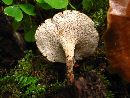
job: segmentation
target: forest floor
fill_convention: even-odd
[[[52,63],[45,60],[44,59],[38,50],[35,44],[36,43],[24,43],[26,46],[26,50],[32,50],[33,58],[31,58],[31,66],[32,64],[31,73],[29,70],[28,75],[29,77],[34,76],[43,79],[40,79],[38,83],[48,86],[47,92],[44,94],[40,94],[40,96],[38,97],[33,97],[36,98],[87,98],[130,98],[130,84],[125,83],[117,74],[113,74],[109,72],[109,67],[108,69],[109,64],[106,57],[106,54],[102,37],[104,32],[100,35],[101,41],[100,39],[99,45],[95,53],[95,55],[89,58],[82,61],[78,61],[76,62],[80,65],[78,68],[74,68],[75,74],[75,84],[70,86],[64,85],[66,86],[58,86],[51,86],[50,88],[50,84],[58,82],[63,83],[65,79],[65,64],[57,63]],[[23,58],[27,59],[29,58],[25,58],[24,53],[24,52],[17,42],[16,40],[10,32],[9,27],[2,24],[7,24],[1,16],[0,23],[0,34],[0,74],[1,78],[0,83],[0,93],[2,98],[9,98],[14,92],[15,96],[10,98],[22,98],[20,97],[15,97],[19,95],[22,91],[24,95],[28,85],[24,86],[16,83],[20,82],[18,80],[17,82],[12,80],[14,78],[8,78],[9,81],[4,81],[5,77],[10,76],[16,75],[16,72],[20,73],[16,70],[19,64],[19,60]],[[21,72],[24,72],[23,68]],[[24,62],[25,64],[26,66],[26,62]]]

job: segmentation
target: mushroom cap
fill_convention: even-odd
[[[53,18],[49,19],[46,19],[45,22],[40,25],[36,31],[35,37],[37,46],[42,54],[43,54],[43,56],[47,57],[48,60],[52,62],[60,62],[65,63],[66,61],[66,53],[65,55],[66,48],[70,49],[68,48],[74,49],[74,56],[75,60],[82,60],[82,58],[87,57],[94,53],[96,46],[97,48],[99,38],[97,30],[94,27],[94,22],[86,15],[78,11],[72,10],[74,11],[68,10],[64,11],[54,15]]]

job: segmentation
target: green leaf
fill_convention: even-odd
[[[39,6],[46,10],[52,9],[52,8],[49,4],[45,3],[38,3]]]
[[[36,0],[38,5],[44,9],[47,10],[52,9],[52,7],[43,0]]]
[[[45,3],[45,1],[43,0],[35,0],[39,3]]]
[[[92,9],[93,5],[93,0],[84,0],[82,1],[83,9],[88,10]]]
[[[24,39],[28,42],[34,42],[35,41],[35,37],[34,34],[35,36],[36,26],[32,26],[29,31],[25,31],[24,35]]]
[[[68,0],[43,0],[53,8],[57,9],[61,9],[67,7],[68,3]]]
[[[24,37],[25,41],[30,42],[34,42],[35,41],[35,37],[34,37],[36,30],[37,26],[36,26],[35,22],[32,21],[29,15],[25,15],[24,20],[23,18],[24,32]]]
[[[18,6],[16,5],[12,6],[10,6],[5,8],[4,11],[4,12],[6,15],[14,17],[15,20],[19,22],[20,21],[22,20],[23,16],[22,12]]]
[[[13,2],[13,0],[1,0],[7,5],[11,5]]]
[[[17,29],[18,29],[21,24],[21,22],[17,22],[15,19],[12,23],[14,33]]]
[[[30,4],[20,4],[19,6],[26,14],[30,15],[35,16],[36,14],[34,10],[35,10],[34,6]]]

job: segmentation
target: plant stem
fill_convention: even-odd
[[[75,10],[77,9],[69,2],[69,4],[71,7],[72,8]]]

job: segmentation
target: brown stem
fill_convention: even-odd
[[[74,76],[73,71],[74,61],[73,57],[70,61],[67,57],[66,61],[67,73],[67,77],[68,85],[72,84],[74,81]]]

